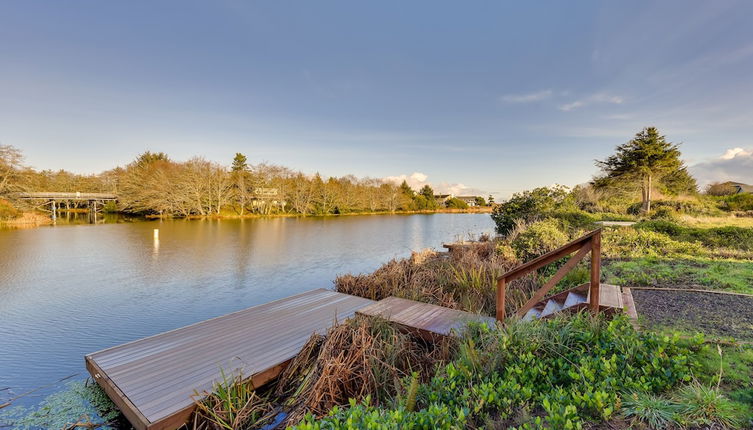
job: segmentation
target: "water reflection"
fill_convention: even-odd
[[[230,220],[128,222],[120,219],[113,223],[93,225],[75,222],[65,225],[28,230],[0,230],[0,387],[11,387],[18,392],[40,386],[73,373],[84,375],[83,354],[314,288],[329,288],[337,274],[370,271],[391,258],[409,255],[410,251],[428,247],[440,247],[441,243],[469,233],[491,232],[492,224],[488,215],[462,214],[437,214],[408,216],[362,216],[331,218],[285,218]]]

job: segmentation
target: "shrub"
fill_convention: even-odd
[[[753,193],[740,193],[726,198],[726,206],[728,210],[735,211],[749,211],[753,210]]]
[[[0,199],[0,220],[7,220],[16,218],[20,215],[20,211],[17,210],[11,203],[4,199]]]
[[[699,242],[707,247],[714,248],[729,248],[742,250],[746,251],[753,250],[753,229],[749,228],[730,226],[707,228],[696,228],[686,227],[664,220],[654,220],[652,221],[644,221],[635,225],[635,228],[643,230],[658,232],[667,235],[673,239],[688,242]]]
[[[455,209],[466,209],[468,208],[468,204],[464,201],[454,197],[449,199],[445,202],[445,206],[448,208]]]
[[[600,218],[595,215],[581,210],[568,210],[566,211],[557,211],[552,214],[553,217],[559,219],[567,226],[578,228],[592,227]]]
[[[526,261],[553,250],[566,243],[569,239],[568,234],[564,232],[558,220],[554,219],[548,219],[531,224],[526,230],[519,234],[512,240],[511,245],[519,259]]]
[[[602,240],[602,255],[608,258],[630,258],[648,256],[703,256],[709,254],[698,242],[687,242],[674,240],[665,234],[654,231],[625,227],[614,229],[606,230]]]
[[[515,193],[509,200],[494,207],[491,215],[496,225],[497,232],[502,235],[506,235],[515,228],[516,223],[520,221],[531,221],[548,213],[560,208],[564,205],[569,194],[565,187],[559,186],[549,188],[545,187],[538,188],[520,193]]]

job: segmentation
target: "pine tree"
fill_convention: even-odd
[[[616,153],[601,161],[597,160],[595,164],[603,170],[603,176],[595,180],[594,185],[603,186],[616,183],[632,183],[637,182],[641,191],[643,211],[648,212],[651,208],[652,191],[662,182],[666,180],[666,187],[680,178],[684,188],[695,189],[695,180],[688,174],[683,162],[680,158],[681,154],[678,145],[666,141],[665,136],[661,135],[655,127],[647,127],[635,135],[633,139],[624,144],[617,146]]]
[[[236,153],[231,166],[231,170],[233,177],[233,185],[237,202],[240,209],[240,216],[244,215],[248,194],[248,185],[249,169],[246,156],[240,153]]]

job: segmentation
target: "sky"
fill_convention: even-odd
[[[312,173],[406,179],[415,187],[427,183],[442,191],[508,196],[515,191],[554,184],[574,185],[588,181],[597,171],[593,159],[603,159],[645,126],[655,126],[673,142],[680,143],[684,158],[702,185],[715,180],[753,181],[753,1],[579,1],[575,2],[305,1],[125,1],[0,1],[0,144],[19,147],[33,168],[95,173],[128,163],[144,150],[163,151],[178,161],[198,155],[229,165],[235,152],[245,153],[252,163],[269,162]]]

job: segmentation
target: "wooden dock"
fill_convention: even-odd
[[[357,311],[357,314],[369,316],[377,316],[399,325],[402,328],[427,340],[435,340],[437,336],[450,336],[454,332],[458,333],[469,322],[483,322],[493,326],[496,322],[495,318],[470,313],[430,304],[394,297],[389,297],[380,301],[367,306]]]
[[[296,355],[314,332],[322,334],[337,321],[342,321],[354,315],[357,310],[374,303],[370,300],[322,289],[318,289],[233,313],[87,355],[85,359],[88,371],[137,430],[176,429],[187,421],[194,408],[193,396],[195,392],[211,391],[215,382],[222,380],[221,371],[228,375],[241,374],[250,378],[257,387],[275,378]]]

